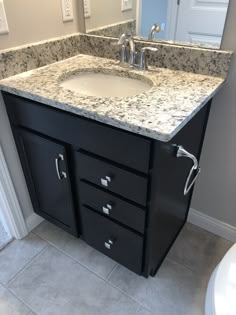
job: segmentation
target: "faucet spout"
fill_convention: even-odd
[[[136,54],[135,49],[135,45],[134,38],[130,35],[126,33],[123,33],[120,37],[118,43],[118,45],[121,45],[121,63],[126,63],[126,57],[127,59],[126,52],[127,46],[129,45],[130,56],[129,59],[129,65],[132,66],[135,64],[135,56]]]
[[[156,33],[159,33],[161,30],[161,26],[160,28],[159,24],[155,23],[156,24],[153,24],[149,32],[148,39],[148,40],[153,41],[154,37],[155,32]]]
[[[134,40],[132,36],[129,36],[128,39],[128,41],[130,49],[130,58],[129,62],[130,66],[131,66],[135,65],[135,58],[136,54],[135,49],[135,44]]]
[[[127,44],[127,35],[128,34],[124,33],[120,36],[118,43],[118,45],[123,45]]]

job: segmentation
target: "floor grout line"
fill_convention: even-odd
[[[114,266],[111,266],[111,268],[106,268],[108,275],[105,277],[100,276],[100,275],[63,250],[56,245],[53,244],[53,242],[49,241],[43,237],[32,231],[30,232],[37,237],[45,242],[44,246],[34,257],[30,259],[28,263],[16,273],[16,275],[5,284],[2,284],[3,287],[20,301],[27,307],[29,308],[29,314],[30,310],[37,315],[40,314],[36,312],[12,290],[15,290],[8,287],[20,276],[24,277],[24,271],[29,268],[33,264],[37,264],[40,257],[47,249],[51,247],[58,251],[62,256],[66,257],[75,263],[75,264],[88,271],[88,275],[89,274],[96,276],[91,280],[95,282],[95,277],[103,281],[108,286],[107,290],[112,288],[119,292],[124,296],[128,297],[130,305],[134,301],[134,308],[131,313],[131,315],[138,315],[141,311],[140,315],[144,311],[150,312],[150,315],[155,315],[155,310],[153,306],[151,311],[150,307],[151,304],[143,305],[143,303],[146,303],[146,300],[142,300],[142,295],[140,298],[138,294],[133,294],[135,297],[129,295],[129,293],[132,294],[132,289],[130,293],[126,288],[121,289],[118,285],[122,287],[119,282],[113,281],[113,274],[117,275],[116,270],[119,275],[119,267],[123,268],[121,265],[115,262]],[[178,259],[167,256],[165,260],[170,262],[173,264],[173,268],[177,268],[178,271],[178,266],[183,267],[183,272],[187,272],[196,273],[197,277],[201,278],[201,271],[197,272],[191,269],[191,267],[186,266],[185,263],[178,261]],[[30,304],[30,301],[27,297],[23,297],[27,300]],[[128,293],[124,292],[123,289],[127,291]],[[74,252],[72,247],[72,255]],[[21,294],[20,290],[17,294]],[[32,304],[34,308],[36,304]],[[58,241],[58,238],[53,239]],[[113,284],[112,281],[115,283],[117,284]],[[155,297],[158,298],[158,295]],[[76,249],[76,243],[75,246]]]
[[[185,264],[178,261],[173,258],[167,257],[166,256],[165,260],[169,260],[169,261],[174,263],[180,266],[185,268],[189,271],[196,275],[197,277],[201,278],[202,276],[200,273],[195,270],[194,270],[187,266]],[[213,268],[212,273],[214,270]]]
[[[133,314],[133,315],[137,315],[139,310],[141,309],[141,306],[139,304],[136,310]]]
[[[119,265],[117,262],[116,264],[109,274],[108,275],[105,280],[108,280],[110,276],[113,272],[114,271],[116,270]]]
[[[95,275],[99,278],[105,281],[105,278],[104,278],[100,275],[94,271],[92,270],[88,267],[72,256],[60,248],[56,246],[56,245],[49,241],[36,234],[38,237],[47,242],[48,245],[56,249],[62,254],[71,259],[78,264]]]
[[[115,285],[112,283],[106,280],[104,281],[108,283],[107,284],[121,292],[123,294],[131,299],[139,305],[139,306],[144,308],[151,312],[151,310],[149,308],[148,309],[146,305],[144,305],[139,301],[133,297],[129,295],[120,288]]]
[[[12,282],[22,273],[30,266],[28,265],[31,265],[34,261],[35,260],[47,249],[48,245],[49,244],[46,244],[41,251],[37,254],[22,268],[14,275],[15,276],[6,283],[7,288],[11,283]]]
[[[130,296],[125,292],[123,291],[119,288],[115,286],[107,280],[107,278],[105,279],[101,276],[86,266],[84,265],[73,257],[71,256],[67,253],[62,250],[49,241],[36,234],[39,237],[43,240],[47,242],[48,244],[49,245],[56,249],[62,254],[71,259],[78,264],[90,272],[97,277],[110,286],[117,290],[124,295],[135,302],[140,306],[144,306],[141,304],[136,300],[131,296]],[[118,268],[119,264],[117,263],[110,274],[117,268]]]
[[[152,310],[145,305],[141,302],[136,299],[125,292],[120,288],[115,285],[109,281],[109,279],[113,273],[119,266],[119,264],[117,263],[106,278],[105,279],[94,271],[90,269],[90,268],[86,266],[66,252],[59,248],[51,242],[37,234],[38,233],[30,232],[33,233],[40,238],[59,251],[64,255],[71,259],[77,263],[96,276],[107,283],[109,285],[138,304],[140,308],[143,308],[152,313]],[[183,267],[192,272],[194,271],[192,270],[183,264],[168,257],[164,258],[175,263],[178,265]],[[135,312],[134,315],[136,314]]]
[[[104,278],[100,275],[85,265],[77,259],[72,256],[71,255],[60,248],[56,246],[56,245],[39,235],[35,233],[34,234],[40,238],[44,241],[48,243],[47,244],[53,247],[69,258],[71,259],[86,269],[101,279],[105,281],[110,275],[118,266],[119,264],[115,262],[116,263],[114,267],[113,267],[111,271],[106,278]],[[30,232],[32,233],[34,232]]]
[[[31,306],[30,306],[16,294],[15,293],[14,291],[9,288],[5,285],[2,286],[8,291],[23,304],[28,308],[29,308],[29,313],[28,313],[29,315],[31,311],[32,312],[37,315],[37,313],[33,310]]]

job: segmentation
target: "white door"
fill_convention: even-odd
[[[178,0],[179,4],[177,22],[176,27],[175,40],[178,41],[187,41],[187,42],[208,44],[220,47],[222,37],[225,23],[229,0]]]

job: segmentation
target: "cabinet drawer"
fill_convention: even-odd
[[[79,139],[80,147],[85,150],[110,160],[147,174],[149,169],[149,165],[150,145],[151,141],[149,139],[127,132],[118,129],[110,126],[91,122],[90,124],[86,123],[81,124],[80,135]]]
[[[151,142],[149,139],[126,131],[100,123],[60,110],[26,99],[5,93],[3,93],[4,99],[11,122],[16,125],[26,127],[46,135],[53,138],[73,145],[89,152],[111,160],[144,173],[148,173],[149,165],[150,146]]]
[[[142,270],[142,262],[143,242],[143,238],[135,233],[130,231],[127,229],[92,211],[85,207],[81,207],[82,215],[81,217],[82,221],[82,234],[84,239],[87,243],[93,247],[136,273],[141,274]]]
[[[116,220],[125,225],[131,228],[136,230],[141,233],[144,233],[145,219],[145,210],[138,207],[128,202],[122,200],[108,193],[94,187],[84,182],[80,182],[79,187],[80,197],[80,201],[81,205],[85,205],[91,207],[91,208],[104,214],[111,218]]]
[[[89,156],[78,151],[76,154],[77,174],[78,178],[82,179],[97,185],[107,190],[115,193],[133,201],[142,205],[146,206],[147,192],[147,178],[144,176],[140,176],[110,164]]]

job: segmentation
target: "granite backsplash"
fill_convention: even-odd
[[[40,42],[0,51],[0,80],[4,78],[43,66],[65,59],[75,56],[79,53],[119,60],[120,56],[120,48],[117,44],[117,38],[105,37],[77,33],[71,35]],[[225,51],[174,45],[159,43],[153,43],[137,40],[136,45],[137,51],[146,46],[158,47],[158,52],[152,53],[148,57],[148,62],[153,66],[175,70],[180,70],[193,73],[217,76],[225,78],[228,72],[232,55],[232,52]]]

